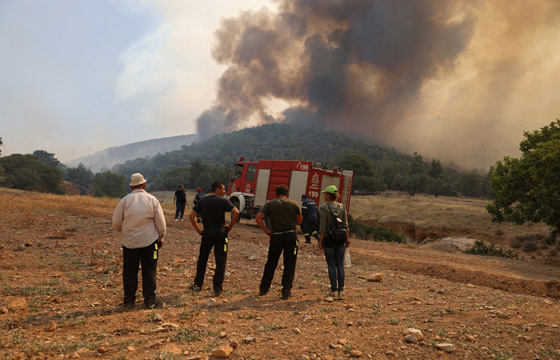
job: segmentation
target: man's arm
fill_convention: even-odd
[[[231,231],[234,226],[237,222],[239,218],[240,214],[239,210],[235,207],[233,207],[233,209],[231,211],[233,216],[232,217],[230,224],[227,226],[225,227],[229,230],[227,231]]]
[[[192,210],[189,216],[190,221],[193,227],[198,234],[202,235],[202,231],[199,226],[196,220],[197,212],[194,210]]]
[[[272,232],[270,229],[268,229],[264,223],[264,219],[266,216],[264,213],[260,212],[259,212],[255,218],[255,222],[256,221],[258,226],[269,236],[271,236]]]
[[[121,199],[118,204],[114,211],[112,219],[112,223],[114,228],[118,231],[122,231],[123,212],[124,210],[123,202]]]
[[[165,236],[166,232],[166,223],[165,218],[162,207],[161,207],[159,200],[156,205],[156,210],[154,216],[154,220],[156,228],[158,232],[158,243],[159,247],[163,247],[163,237]]]

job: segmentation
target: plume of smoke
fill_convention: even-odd
[[[219,80],[215,105],[197,118],[198,131],[203,136],[240,129],[251,124],[283,121],[314,124],[367,135],[379,142],[406,150],[420,151],[429,156],[452,159],[467,166],[485,166],[511,150],[511,144],[517,144],[522,132],[535,127],[522,121],[532,107],[512,103],[527,89],[551,89],[551,76],[558,81],[559,23],[560,6],[553,0],[511,3],[505,0],[471,1],[420,0],[410,1],[375,0],[283,0],[275,13],[265,10],[246,12],[235,18],[224,20],[217,31],[213,57],[227,68]],[[546,64],[548,77],[533,83],[524,74],[530,66]],[[540,125],[555,119],[544,116],[558,110],[559,100],[546,95],[548,112],[535,122]],[[268,105],[276,100],[289,104],[280,116],[272,114]],[[526,57],[527,50],[537,49],[544,58]],[[495,146],[498,135],[504,138],[504,146]],[[555,44],[552,49],[544,48],[543,44]],[[460,134],[460,147],[456,139]]]
[[[406,113],[406,104],[414,99],[425,80],[439,70],[453,66],[453,60],[464,48],[472,32],[472,21],[469,17],[453,22],[449,21],[459,7],[443,1],[427,0],[404,2],[363,0],[343,1],[308,1],[283,1],[277,14],[262,10],[258,12],[246,12],[236,19],[225,20],[216,34],[217,44],[212,55],[219,63],[229,65],[219,82],[216,106],[202,114],[198,121],[198,128],[201,133],[216,131],[230,131],[243,127],[253,115],[263,122],[284,120],[269,116],[265,103],[267,99],[279,98],[295,105],[284,112],[285,120],[294,121],[292,117],[312,123],[325,123],[335,127],[344,127],[348,130],[366,127],[374,134],[390,126],[392,122]]]

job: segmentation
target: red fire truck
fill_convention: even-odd
[[[340,202],[349,210],[354,171],[335,168],[327,168],[316,166],[309,161],[273,160],[245,161],[243,157],[236,162],[227,185],[227,193],[231,201],[239,210],[242,217],[250,219],[254,218],[262,206],[268,201],[276,198],[275,190],[278,185],[284,184],[288,186],[290,199],[300,202],[302,193],[306,195],[320,206],[324,201],[321,190],[330,185],[336,185],[339,190]]]

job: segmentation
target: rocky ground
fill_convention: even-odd
[[[280,299],[280,268],[276,274],[272,289],[265,297],[257,297],[258,286],[266,258],[268,238],[252,223],[244,219],[231,233],[224,296],[215,299],[211,290],[212,259],[204,288],[199,294],[190,291],[200,239],[187,222],[174,222],[171,207],[165,207],[169,227],[158,265],[158,292],[165,305],[162,309],[145,309],[139,304],[131,311],[121,308],[122,288],[120,236],[111,229],[110,218],[116,201],[76,201],[76,197],[59,197],[0,191],[0,203],[5,210],[0,222],[0,356],[6,359],[47,358],[170,359],[211,359],[225,357],[232,359],[460,359],[560,359],[560,268],[535,261],[480,257],[435,247],[391,244],[353,240],[350,249],[352,265],[346,269],[346,295],[344,300],[325,301],[329,286],[324,257],[315,245],[301,244],[292,299]]]

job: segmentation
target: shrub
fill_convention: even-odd
[[[513,239],[510,245],[512,248],[517,249],[521,248],[524,252],[530,252],[538,250],[538,243],[545,240],[545,236],[537,234],[532,235],[518,236]]]
[[[511,258],[517,258],[517,254],[511,250],[505,250],[501,248],[496,248],[494,244],[487,245],[484,241],[476,240],[472,248],[465,250],[464,249],[464,253],[469,254],[492,256]]]
[[[348,219],[350,233],[352,233],[356,237],[360,239],[365,239],[367,240],[372,239],[375,241],[382,241],[389,242],[404,243],[405,241],[404,237],[391,231],[384,227],[378,226],[370,225],[358,220],[354,220],[352,216],[349,216]]]

